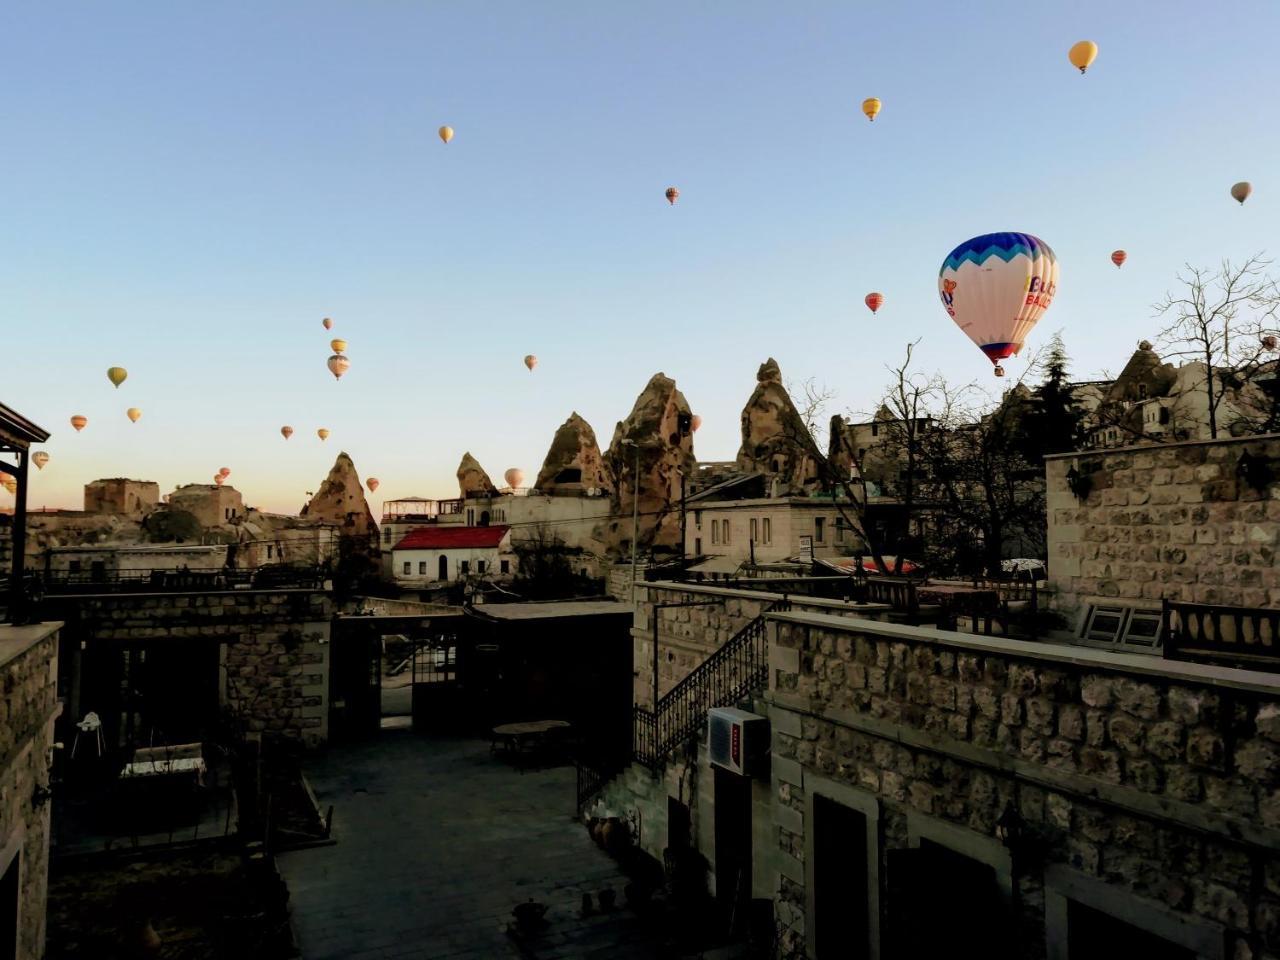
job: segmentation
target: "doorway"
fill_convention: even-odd
[[[447,581],[449,577],[448,560],[447,556],[442,554],[438,560],[438,574],[437,579],[443,581]]]
[[[1095,960],[1100,957],[1113,956],[1136,957],[1158,957],[1170,960],[1194,960],[1196,952],[1110,915],[1075,901],[1068,901],[1068,960]]]
[[[870,910],[868,880],[867,817],[862,813],[817,793],[813,799],[813,858],[814,940],[816,957],[821,960],[838,957],[849,960],[869,960],[871,953]]]
[[[19,884],[21,853],[20,849],[14,855],[0,879],[0,960],[14,960],[17,954],[20,885]]]
[[[732,936],[746,929],[752,884],[751,779],[714,766],[714,846],[716,894],[728,934]]]

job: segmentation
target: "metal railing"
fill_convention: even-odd
[[[791,600],[784,598],[773,603],[660,698],[655,711],[636,705],[634,709],[633,742],[635,760],[652,770],[658,768],[675,749],[693,737],[703,727],[709,709],[733,704],[766,685],[768,677],[768,657],[766,613],[791,609]]]
[[[1280,609],[1236,607],[1164,600],[1162,604],[1164,658],[1226,664],[1280,673]]]
[[[50,596],[106,593],[126,593],[244,589],[248,588],[321,587],[328,573],[323,567],[307,566],[269,565],[252,570],[223,568],[216,570],[178,570],[170,569],[121,572],[88,571],[45,573],[37,578],[44,593]]]

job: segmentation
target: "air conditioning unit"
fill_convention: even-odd
[[[770,745],[770,727],[767,718],[734,708],[713,708],[708,713],[708,751],[711,764],[746,777],[767,777],[769,772],[768,761]]]

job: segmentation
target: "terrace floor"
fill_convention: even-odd
[[[375,740],[334,748],[305,766],[322,809],[335,806],[332,846],[283,853],[277,858],[290,890],[294,925],[305,960],[347,960],[552,958],[651,958],[663,955],[646,929],[622,903],[625,878],[613,860],[593,844],[584,827],[572,818],[576,775],[570,765],[521,773],[490,753],[487,741],[424,739],[407,731],[386,730]],[[513,906],[531,899],[548,904],[547,924],[533,942],[518,942],[507,934]],[[582,894],[607,887],[616,891],[619,908],[581,918]]]

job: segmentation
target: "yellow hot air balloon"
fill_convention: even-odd
[[[138,408],[129,408],[126,412],[127,417],[133,422],[135,423],[142,417],[142,411]]]
[[[530,372],[538,365],[538,358],[534,355],[526,355],[523,362]]]
[[[330,346],[334,353],[345,353],[347,346],[347,340],[336,338],[331,341]]]
[[[330,431],[326,428],[320,428],[316,431],[318,436],[321,441],[326,441],[330,434]]]
[[[1242,205],[1248,198],[1251,195],[1252,189],[1251,183],[1243,181],[1233,185],[1230,192],[1233,199]]]
[[[128,375],[125,368],[117,366],[113,366],[108,369],[107,374],[109,380],[117,388],[126,380]]]
[[[1084,40],[1076,43],[1071,47],[1068,54],[1070,62],[1084,74],[1089,66],[1093,63],[1098,53],[1098,45],[1091,41]]]
[[[333,321],[327,317],[322,320],[322,324],[325,330],[330,330],[333,325]]]
[[[376,491],[380,485],[380,480],[377,478],[371,477],[367,479],[366,484],[370,492],[376,492]]]
[[[49,460],[50,456],[47,452],[39,451],[32,455],[32,462],[34,463],[38,470],[42,470]]]
[[[86,426],[88,421],[86,417],[82,415],[75,415],[70,418],[70,423],[77,432],[79,432]]]
[[[339,379],[347,372],[350,367],[350,362],[348,358],[339,353],[333,355],[328,359],[327,364],[329,370],[335,377],[335,379]]]
[[[865,99],[862,103],[862,110],[867,117],[869,121],[873,121],[880,111],[882,107],[881,101],[877,98],[874,97]]]
[[[294,431],[291,426],[286,425],[282,426],[280,432],[287,441],[291,437]]]
[[[438,133],[441,140],[447,145],[452,139],[454,135],[453,129],[449,126],[445,125],[440,127]]]

